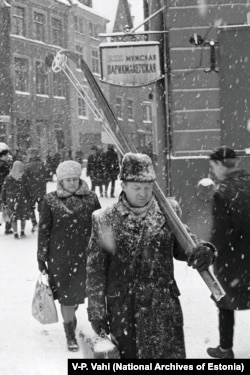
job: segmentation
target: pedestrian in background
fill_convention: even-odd
[[[97,186],[99,187],[100,195],[102,198],[103,196],[103,185],[105,185],[105,169],[104,158],[104,154],[103,150],[101,146],[92,146],[91,148],[95,153],[90,155],[88,158],[87,165],[86,176],[90,177],[91,183],[91,189],[94,193]]]
[[[91,216],[93,211],[100,208],[100,204],[95,193],[90,191],[86,182],[81,179],[81,165],[74,161],[65,161],[60,163],[56,171],[57,179],[57,189],[44,197],[40,214],[38,241],[38,265],[40,271],[48,273],[49,277],[49,282],[55,298],[59,300],[67,342],[67,346],[69,351],[78,351],[78,345],[75,336],[76,321],[75,310],[76,305],[83,304],[86,296],[85,288],[86,268],[86,248],[89,240],[91,229]]]
[[[20,237],[22,238],[26,237],[25,232],[26,220],[30,219],[32,211],[30,205],[31,198],[30,196],[31,192],[29,184],[27,179],[24,173],[24,168],[23,163],[19,161],[15,161],[9,175],[5,179],[2,189],[2,201],[8,213],[10,220],[14,233],[14,238],[19,239],[18,228],[18,221],[20,220],[21,224],[21,228]]]
[[[115,187],[115,183],[118,177],[119,172],[120,168],[119,163],[119,159],[113,145],[108,145],[108,149],[105,154],[104,157],[105,178],[105,196],[108,197],[108,187],[110,182],[111,184],[110,197],[114,198]]]
[[[8,145],[2,142],[0,142],[0,203],[2,204],[1,192],[3,184],[5,179],[8,175],[10,171],[10,161],[9,163],[10,155],[10,151]],[[5,225],[5,233],[6,235],[11,234],[13,233],[10,222],[6,222]]]
[[[37,202],[37,207],[39,214],[41,209],[41,204],[45,194],[46,194],[46,185],[50,178],[49,174],[44,162],[40,158],[39,150],[35,148],[31,148],[27,150],[28,161],[25,165],[25,173],[29,182],[31,189],[31,204],[33,205],[32,226],[32,232],[36,231],[38,227],[35,212],[35,205]]]
[[[182,311],[179,299],[179,291],[174,278],[173,255],[176,259],[189,261],[189,264],[201,271],[205,269],[212,263],[214,256],[213,246],[206,243],[198,245],[193,254],[188,260],[183,248],[178,244],[177,239],[169,228],[168,222],[163,214],[153,193],[153,183],[156,178],[151,159],[148,155],[128,153],[123,157],[120,175],[122,191],[118,202],[111,207],[95,211],[92,216],[92,232],[87,252],[87,275],[88,317],[94,330],[98,335],[103,330],[111,333],[117,342],[122,358],[158,359],[175,358],[185,358],[185,352]]]
[[[217,303],[219,310],[219,333],[220,341],[219,346],[212,348],[208,348],[207,352],[211,357],[222,358],[234,358],[233,346],[234,326],[235,321],[234,310],[241,310],[250,309],[250,253],[249,249],[250,243],[250,174],[243,170],[238,168],[239,161],[234,150],[227,146],[221,146],[210,154],[210,164],[212,171],[218,182],[217,189],[213,197],[213,224],[211,236],[211,242],[216,246],[218,253],[213,266],[215,275],[225,291],[227,295]]]

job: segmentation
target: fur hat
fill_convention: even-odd
[[[81,167],[80,163],[77,162],[72,160],[68,160],[60,163],[57,168],[56,173],[58,181],[69,178],[80,178],[81,176]]]
[[[0,156],[5,155],[9,152],[9,148],[8,145],[2,142],[0,142]]]
[[[139,182],[152,182],[156,180],[156,177],[152,161],[147,154],[142,154],[126,153],[123,158],[120,173],[120,179],[124,181]]]
[[[228,146],[220,146],[210,154],[209,159],[210,157],[210,160],[218,161],[222,161],[226,159],[234,159],[237,157],[235,151],[231,148]]]

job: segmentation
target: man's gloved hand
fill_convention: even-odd
[[[105,334],[109,334],[109,332],[110,332],[108,323],[106,321],[98,320],[92,320],[91,323],[92,328],[95,332],[96,334],[100,335],[102,330],[103,330],[107,333]]]
[[[38,265],[39,271],[43,274],[48,274],[48,270],[47,266],[45,262],[41,260],[38,260]]]
[[[193,268],[198,270],[200,272],[207,270],[210,265],[213,264],[215,257],[215,248],[212,244],[207,242],[203,242],[198,245],[194,248],[193,253],[188,259],[188,265],[193,267]]]

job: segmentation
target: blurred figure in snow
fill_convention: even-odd
[[[33,212],[31,220],[32,220],[32,232],[35,232],[37,229],[37,222],[35,214],[35,205],[37,202],[38,212],[40,212],[41,208],[41,203],[46,193],[46,185],[50,178],[48,169],[46,168],[45,164],[40,157],[39,150],[35,148],[29,148],[27,152],[28,156],[28,161],[25,165],[25,173],[29,182],[31,189],[31,203],[30,203],[33,208]]]
[[[101,146],[92,146],[91,148],[95,153],[90,155],[88,158],[87,165],[86,175],[91,178],[91,189],[94,193],[96,187],[99,186],[100,194],[101,197],[103,197],[103,186],[105,183],[105,171],[104,158],[104,154],[103,150]]]
[[[115,150],[113,145],[108,145],[108,149],[105,154],[104,157],[105,178],[105,197],[108,197],[108,187],[110,182],[111,182],[111,186],[110,195],[111,198],[114,198],[115,184],[116,181],[119,173],[120,168],[119,165],[119,161],[118,156]]]
[[[211,235],[211,242],[217,247],[218,255],[214,263],[214,273],[227,294],[216,304],[219,308],[219,324],[220,342],[218,347],[212,348],[208,348],[207,352],[211,357],[222,358],[234,358],[233,345],[234,321],[234,310],[239,310],[250,309],[250,253],[249,249],[250,239],[250,174],[243,170],[238,168],[239,161],[234,150],[227,146],[221,146],[210,154],[210,166],[215,177],[219,183],[213,197],[213,227]]]
[[[40,213],[38,240],[38,265],[41,272],[49,273],[49,282],[53,292],[54,298],[58,300],[61,305],[61,309],[67,341],[68,350],[73,351],[78,351],[78,345],[75,336],[76,321],[75,312],[75,306],[83,303],[86,296],[85,288],[86,268],[86,248],[89,240],[91,228],[91,215],[93,211],[100,208],[100,204],[95,193],[90,191],[86,182],[80,179],[81,175],[81,165],[74,161],[65,161],[60,163],[56,171],[57,179],[57,190],[46,195],[43,201]]]
[[[8,175],[10,171],[10,151],[8,145],[2,142],[0,142],[0,203],[2,203],[1,194],[2,187],[5,179]],[[7,221],[5,224],[5,234],[11,234],[13,233],[10,222]]]
[[[29,220],[31,216],[30,199],[30,187],[26,177],[24,174],[24,168],[23,164],[19,161],[15,161],[9,175],[6,178],[2,188],[2,201],[8,213],[10,220],[14,232],[14,236],[17,240],[19,238],[18,229],[18,220],[22,221],[21,222],[21,230],[20,237],[22,238],[26,237],[25,232],[26,220]]]
[[[212,263],[214,251],[213,246],[205,243],[198,245],[189,259],[171,231],[153,193],[153,183],[156,178],[152,162],[148,155],[127,153],[123,158],[120,175],[122,190],[118,203],[106,209],[97,210],[92,216],[92,232],[87,252],[87,275],[88,317],[94,331],[99,335],[103,329],[106,333],[110,332],[117,342],[122,358],[159,359],[172,358],[185,358],[185,351],[182,312],[179,299],[179,291],[174,278],[173,255],[176,259],[188,261],[190,265],[202,271]],[[176,206],[176,202],[170,198],[170,203]]]

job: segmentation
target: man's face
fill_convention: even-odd
[[[132,207],[138,207],[136,208],[144,207],[150,200],[152,196],[153,188],[153,182],[122,182],[121,186],[123,191],[126,195],[128,201]]]
[[[219,161],[210,160],[209,162],[212,170],[212,172],[216,177],[219,181],[223,181],[225,177],[227,169],[223,164]]]

